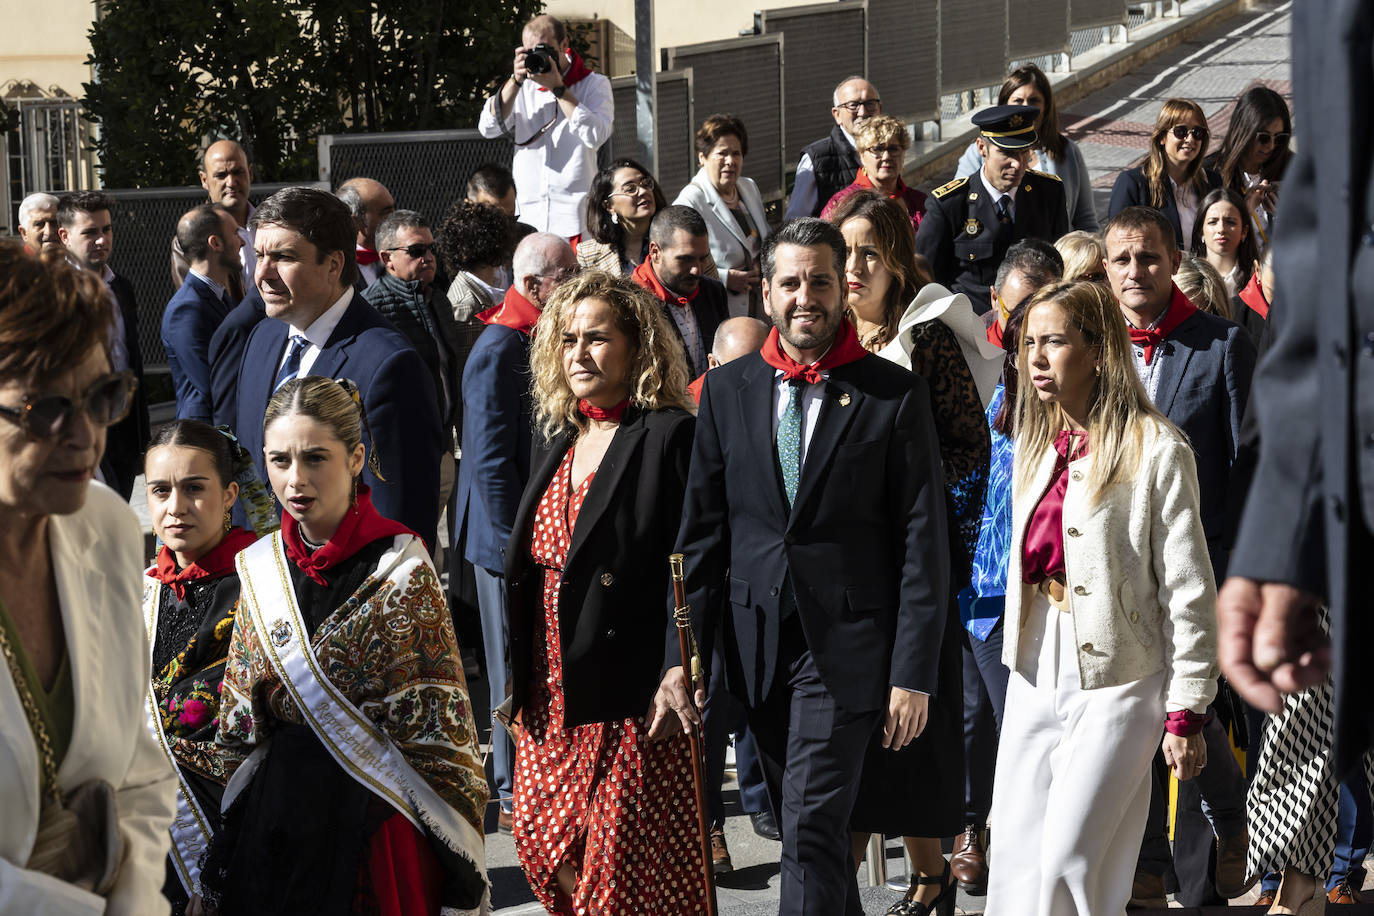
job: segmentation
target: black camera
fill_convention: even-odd
[[[555,68],[555,60],[560,51],[554,46],[543,42],[527,50],[524,61],[527,71],[532,74],[540,74],[547,73]]]

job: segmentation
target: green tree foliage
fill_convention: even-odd
[[[239,140],[247,150],[259,182],[313,179],[316,170],[315,137],[322,133],[439,129],[473,126],[492,84],[507,75],[523,23],[543,9],[541,0],[106,0],[90,33],[94,82],[85,85],[87,114],[100,128],[97,146],[107,187],[179,185],[196,182],[197,152],[207,138],[227,137]]]

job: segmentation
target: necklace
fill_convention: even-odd
[[[298,528],[298,532],[303,545],[308,548],[312,552],[319,549],[324,546],[324,542],[319,543],[315,543],[305,536],[303,528]]]

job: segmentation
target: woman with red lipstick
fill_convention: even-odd
[[[146,724],[149,670],[147,637],[139,616],[143,547],[137,519],[119,495],[93,480],[105,445],[107,429],[126,415],[133,399],[132,375],[112,372],[108,349],[114,320],[110,297],[96,275],[58,260],[43,261],[12,242],[0,242],[0,724],[0,913],[167,914],[168,906],[161,893],[177,781]]]
[[[1235,297],[1249,282],[1259,253],[1247,214],[1245,201],[1238,192],[1227,188],[1217,188],[1207,194],[1200,204],[1191,242],[1192,254],[1205,258],[1222,277],[1229,297]]]
[[[223,822],[200,877],[207,908],[211,914],[378,913],[385,915],[485,912],[488,902],[482,827],[488,792],[458,646],[444,596],[423,542],[405,527],[379,515],[358,477],[369,458],[362,434],[369,431],[359,392],[350,382],[308,376],[284,383],[269,400],[264,423],[264,452],[272,488],[285,510],[281,529],[244,550],[236,560],[241,593],[222,683],[218,735],[230,776],[223,799]],[[372,472],[384,477],[373,453]]]
[[[991,444],[979,389],[965,354],[967,346],[982,366],[981,346],[994,351],[967,298],[927,282],[929,276],[918,266],[907,212],[900,204],[870,191],[857,191],[841,201],[831,217],[846,239],[847,311],[865,348],[914,371],[928,382],[945,475],[951,546],[950,622],[945,629],[938,688],[924,733],[900,751],[883,748],[877,734],[866,755],[861,786],[851,819],[853,855],[857,864],[871,832],[902,835],[914,868],[907,894],[888,911],[893,916],[931,912],[952,913],[957,885],[941,852],[940,838],[958,833],[963,823],[964,777],[960,627],[955,622],[955,594],[967,584],[981,516]]]
[[[694,428],[684,353],[657,300],[628,279],[590,270],[560,286],[542,313],[531,353],[537,452],[506,554],[514,708],[521,721],[516,753],[513,830],[519,862],[540,903],[551,913],[632,916],[705,912],[705,889],[688,739],[677,731],[678,720],[650,723],[647,715],[660,680],[671,598],[668,562],[681,516]]]
[[[1179,779],[1191,779],[1207,764],[1201,716],[1217,691],[1215,588],[1202,525],[1194,457],[1188,442],[1153,404],[1136,374],[1122,312],[1110,290],[1098,283],[1083,281],[1045,286],[1026,307],[1019,342],[1011,539],[1002,658],[1011,670],[1000,737],[990,820],[1005,841],[998,844],[988,888],[986,916],[1099,916],[1122,913],[1130,896],[1151,792],[1151,762],[1163,728],[1163,755]]]
[[[200,855],[209,844],[217,819],[226,778],[223,759],[213,744],[219,721],[220,686],[239,594],[239,581],[234,572],[234,557],[257,537],[231,524],[229,514],[239,495],[235,463],[252,473],[253,463],[226,434],[196,420],[181,420],[162,428],[152,441],[145,458],[146,495],[153,529],[163,544],[153,565],[145,572],[144,611],[152,648],[152,702],[158,718],[149,725],[179,777],[177,817],[173,823],[168,883],[163,888],[176,913],[182,912],[197,887]]]

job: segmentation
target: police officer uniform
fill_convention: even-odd
[[[990,309],[988,290],[1010,245],[1025,238],[1039,238],[1051,244],[1070,229],[1061,179],[1054,175],[1028,168],[1005,202],[984,182],[982,171],[950,182],[931,192],[916,238],[916,250],[928,260],[937,283],[968,295],[976,311],[983,313]],[[1012,152],[1033,147],[1038,143],[1034,125],[1039,113],[1034,107],[1009,105],[986,108],[972,117],[985,141]]]

